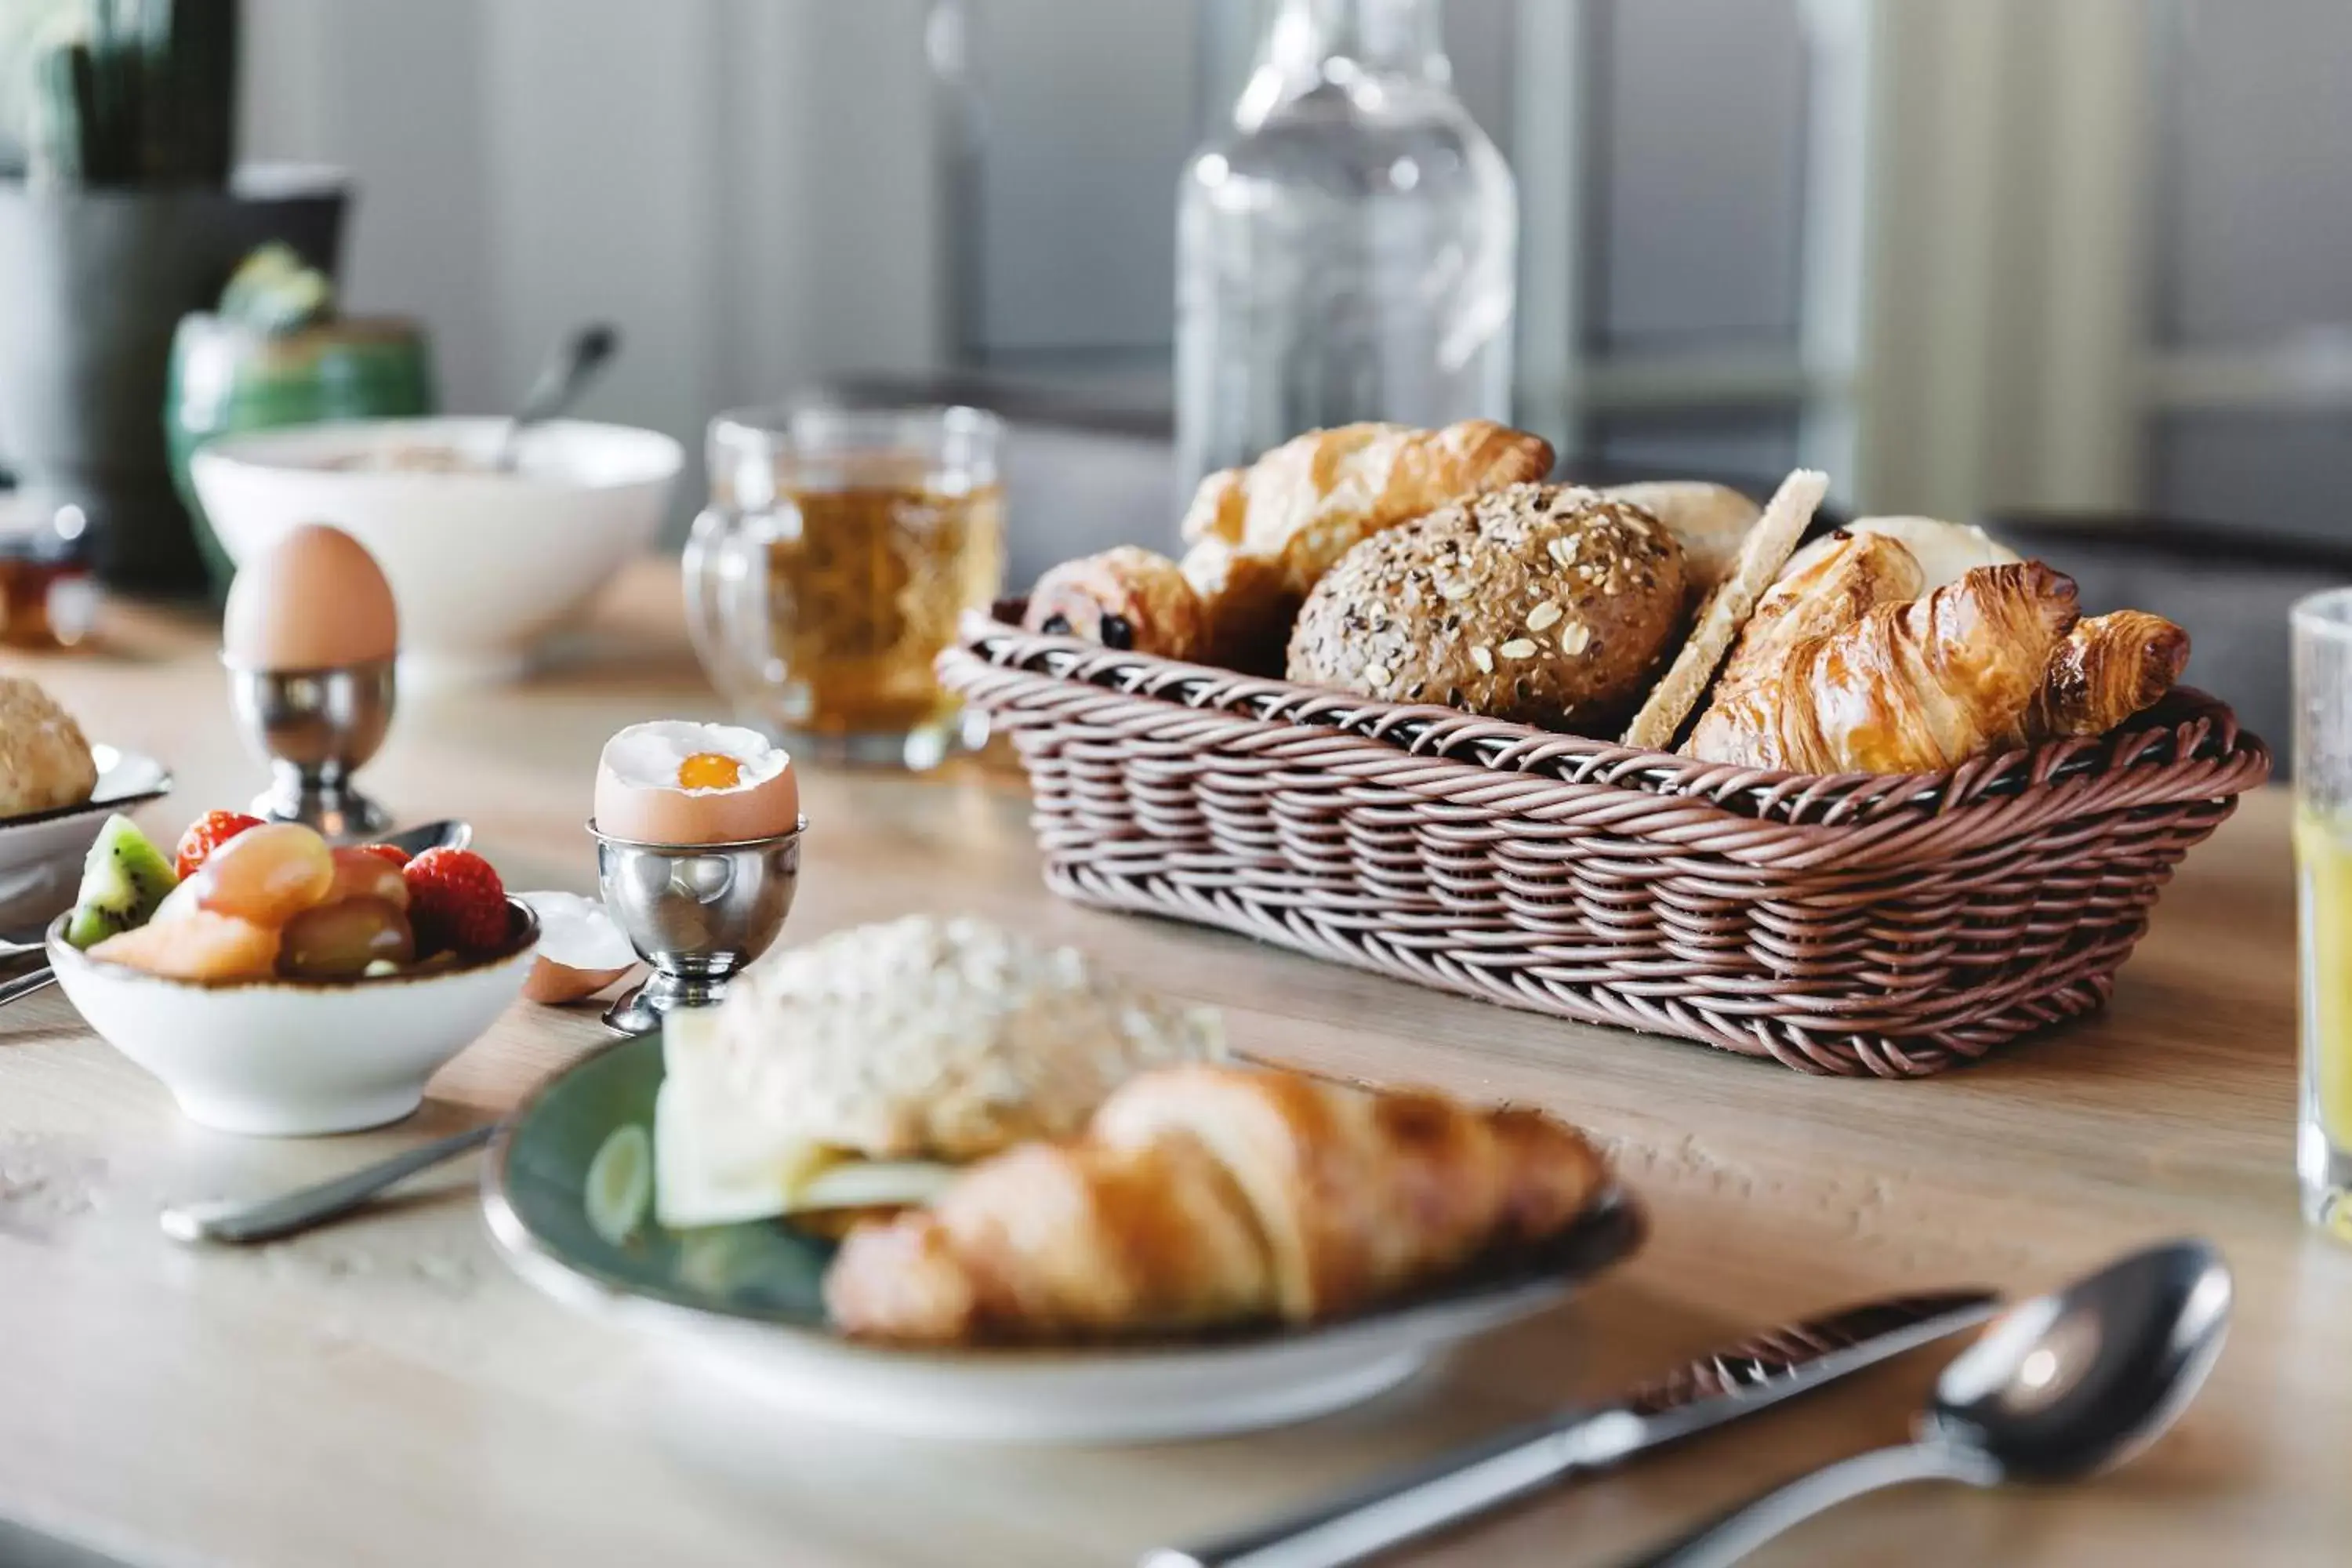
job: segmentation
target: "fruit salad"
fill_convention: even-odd
[[[392,845],[333,847],[308,826],[215,810],[192,825],[168,857],[125,816],[110,817],[89,855],[76,906],[66,921],[65,939],[94,958],[173,980],[227,981],[270,977],[342,981],[395,974],[499,952],[509,944],[512,919],[501,880],[488,861],[469,851],[435,847],[411,859]]]

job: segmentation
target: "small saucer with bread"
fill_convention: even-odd
[[[152,757],[89,740],[74,716],[40,684],[26,677],[0,676],[0,925],[28,928],[45,923],[72,904],[85,858],[110,814],[131,812],[165,797],[173,783],[168,770]]]

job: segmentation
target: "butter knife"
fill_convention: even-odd
[[[1990,1319],[1999,1301],[1989,1290],[1957,1290],[1891,1299],[1856,1306],[1762,1334],[1686,1365],[1612,1403],[1570,1408],[1396,1472],[1264,1526],[1194,1546],[1156,1549],[1143,1555],[1139,1568],[1341,1568],[1465,1520],[1578,1472],[1598,1469],[1733,1421]]]

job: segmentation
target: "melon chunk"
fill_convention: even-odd
[[[215,981],[256,978],[272,974],[278,952],[280,931],[232,916],[199,909],[173,921],[154,922],[110,937],[90,950],[90,957],[164,978],[193,981]]]

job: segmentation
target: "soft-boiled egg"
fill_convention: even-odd
[[[242,564],[232,584],[225,607],[223,646],[229,661],[245,669],[278,672],[337,668],[389,661],[398,650],[398,619],[394,594],[379,564],[362,543],[340,530],[321,523],[295,527]]]
[[[637,724],[615,733],[604,747],[596,779],[593,807],[596,830],[612,838],[662,845],[720,844],[769,837],[794,831],[800,816],[797,786],[788,754],[756,731],[735,726],[671,721]]]

